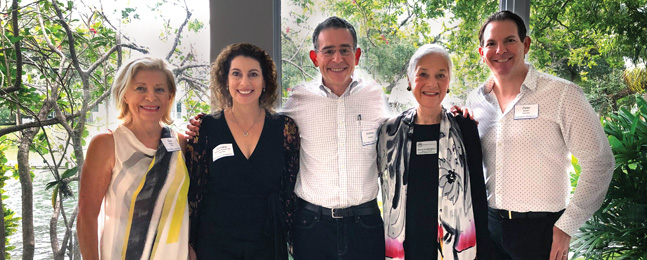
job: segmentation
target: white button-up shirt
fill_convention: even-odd
[[[376,198],[378,191],[378,173],[376,163],[376,138],[377,130],[389,115],[389,110],[381,87],[373,81],[366,81],[354,77],[350,85],[340,97],[322,84],[321,76],[319,79],[294,87],[290,96],[283,108],[282,112],[294,119],[299,128],[301,140],[300,169],[294,190],[297,196],[313,204],[331,208],[342,208],[360,204]]]
[[[493,208],[520,212],[539,211],[554,212],[567,209],[555,225],[563,231],[572,236],[578,229],[600,206],[604,198],[610,182],[615,162],[607,137],[604,132],[599,119],[580,88],[575,84],[557,77],[538,72],[533,66],[527,65],[529,70],[518,95],[502,113],[495,93],[484,91],[490,88],[494,81],[490,78],[486,84],[472,91],[468,97],[466,104],[473,112],[475,119],[479,122],[478,127],[483,149],[484,171],[488,196],[488,205]],[[571,154],[577,158],[582,170],[577,186],[569,203],[571,189],[569,173]]]

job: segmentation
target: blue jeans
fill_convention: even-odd
[[[384,227],[380,213],[360,216],[353,216],[341,218],[335,218],[305,209],[300,207],[295,214],[295,218],[293,244],[294,260],[374,260],[383,260],[385,256]]]

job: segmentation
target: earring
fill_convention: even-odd
[[[412,89],[410,85],[407,86],[407,91],[411,91]]]
[[[450,89],[449,90],[448,88],[447,93],[450,93]]]
[[[264,87],[262,90],[262,92],[265,92],[266,88]]]

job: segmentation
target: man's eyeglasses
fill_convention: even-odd
[[[321,50],[315,50],[318,52],[322,53],[324,56],[329,57],[333,57],[338,50],[341,56],[349,56],[353,54],[353,49],[350,47],[342,47],[338,49],[331,49],[333,48]]]

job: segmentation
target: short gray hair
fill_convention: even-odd
[[[410,59],[407,70],[407,75],[410,84],[415,77],[415,68],[421,58],[428,55],[433,54],[439,54],[445,59],[449,66],[449,74],[451,77],[452,66],[452,62],[448,52],[442,46],[435,44],[425,44],[418,48],[414,53]]]

